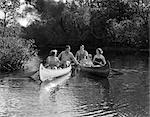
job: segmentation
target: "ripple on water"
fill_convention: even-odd
[[[148,76],[146,70],[147,62],[143,59],[139,59],[141,58],[135,59],[132,54],[132,57],[128,57],[124,56],[116,58],[112,58],[113,60],[112,66],[123,70],[124,74],[116,76],[115,75],[107,79],[102,79],[97,81],[92,79],[93,78],[89,76],[85,77],[78,76],[70,78],[65,81],[59,86],[54,86],[65,79],[59,80],[52,85],[50,84],[46,86],[46,88],[41,89],[41,86],[33,82],[34,81],[24,80],[6,79],[0,82],[0,116],[5,117],[148,117],[149,107],[149,91]],[[131,70],[124,70],[129,68]]]

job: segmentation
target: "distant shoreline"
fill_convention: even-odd
[[[150,52],[150,48],[146,49],[142,48],[138,48],[124,47],[111,47],[113,46],[108,47],[102,46],[97,46],[99,47],[103,49],[103,50],[110,51],[135,51],[146,52]],[[46,47],[42,46],[44,47],[39,47],[38,49],[40,50],[45,49],[43,50],[48,49],[56,49],[63,50],[65,46],[66,45],[62,45],[58,46],[57,44],[57,46],[51,45]],[[85,49],[89,50],[93,50],[97,48],[98,47],[87,47],[85,44]],[[80,46],[72,46],[70,47],[76,50],[77,49],[78,51],[79,47]]]
[[[130,54],[135,53],[142,53],[149,54],[150,50],[150,49],[140,49],[128,47],[129,48],[125,47],[127,48],[123,47],[100,47],[103,49],[104,53],[104,54],[108,52],[109,53],[111,52],[123,54],[124,53],[132,53]],[[54,46],[42,47],[38,48],[39,50],[39,55],[47,55],[51,49],[56,49],[58,50],[58,54],[59,53],[64,50],[65,44],[64,46],[60,45],[62,46]],[[86,50],[91,53],[95,53],[95,51],[97,47],[91,47],[85,46],[85,50]],[[71,50],[73,53],[74,55],[78,49],[79,51],[79,46],[71,46]]]
[[[118,47],[113,48],[115,47],[101,47],[105,50],[112,51],[132,51],[139,52],[137,51],[142,52],[150,52],[150,49],[142,49],[136,48],[132,48]]]

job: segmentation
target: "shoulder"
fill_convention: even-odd
[[[97,58],[97,55],[94,55],[94,58]]]
[[[47,59],[50,59],[52,57],[48,56]]]
[[[49,55],[46,59],[47,61],[51,60],[51,57]]]
[[[70,53],[68,54],[72,56],[74,54],[72,52],[68,52]]]
[[[100,55],[101,58],[106,58],[102,55]]]
[[[75,53],[79,54],[80,52],[80,50],[79,50]]]
[[[89,53],[85,50],[84,52],[87,54]]]
[[[64,54],[65,51],[63,51],[59,54]]]
[[[72,52],[69,52],[69,56],[72,58],[74,58],[74,56]]]

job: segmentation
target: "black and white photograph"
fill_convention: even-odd
[[[150,117],[150,89],[149,85],[150,71],[150,66],[149,62],[150,58],[150,45],[149,41],[150,35],[150,0],[0,0],[0,117]]]

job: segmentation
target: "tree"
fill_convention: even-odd
[[[7,71],[12,72],[10,71],[20,70],[23,66],[23,64],[34,56],[36,56],[37,52],[35,50],[34,41],[32,40],[27,40],[20,38],[20,34],[22,31],[22,29],[17,20],[18,17],[21,17],[21,13],[17,12],[20,6],[20,1],[18,0],[1,0],[0,3],[0,9],[4,15],[5,16],[1,19],[0,20],[0,70],[3,71]]]

